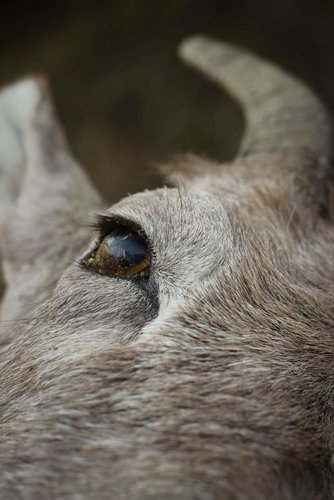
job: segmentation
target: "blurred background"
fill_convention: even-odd
[[[1,9],[0,50],[0,84],[6,84],[27,74],[43,72],[49,76],[58,111],[76,157],[81,161],[107,200],[113,203],[126,194],[161,184],[155,165],[170,159],[176,153],[192,151],[218,159],[229,159],[235,153],[242,130],[242,116],[240,108],[220,91],[197,74],[180,63],[176,54],[177,45],[185,36],[198,33],[209,34],[240,45],[280,64],[309,83],[334,111],[334,0],[219,0],[167,0],[163,2],[126,0],[110,1],[61,0],[54,2],[26,2],[19,4],[3,1]]]

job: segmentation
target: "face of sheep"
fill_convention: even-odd
[[[69,152],[53,112],[46,85],[42,80],[27,80],[7,89],[0,95],[0,147],[2,223],[1,253],[7,286],[2,306],[1,402],[0,489],[6,499],[9,495],[96,498],[324,498],[329,495],[333,392],[333,237],[330,189],[330,124],[324,107],[308,89],[276,68],[234,48],[203,39],[194,39],[183,45],[182,55],[219,83],[227,84],[244,104],[247,127],[240,154],[233,164],[221,165],[189,155],[166,167],[172,187],[133,195],[107,209]]]

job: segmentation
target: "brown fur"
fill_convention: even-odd
[[[17,122],[23,131],[24,176],[17,187],[19,194],[3,207],[1,250],[7,287],[2,310],[3,327],[0,390],[0,498],[143,499],[328,499],[333,497],[332,473],[334,380],[333,374],[334,350],[334,270],[333,259],[334,233],[330,213],[323,217],[303,200],[298,190],[278,173],[267,179],[250,176],[243,166],[218,166],[202,159],[181,160],[187,167],[177,168],[179,186],[133,195],[107,210],[107,214],[135,221],[144,230],[153,247],[152,274],[157,284],[159,311],[155,310],[132,282],[94,274],[79,266],[76,260],[89,248],[94,232],[88,228],[93,215],[104,207],[92,186],[67,153],[65,143],[44,132],[57,126],[50,116],[45,91],[40,89],[41,96],[27,123]]]

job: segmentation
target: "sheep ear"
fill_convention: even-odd
[[[5,220],[9,210],[14,204],[18,196],[23,178],[25,158],[24,132],[31,119],[38,102],[39,96],[39,88],[35,81],[31,80],[25,80],[6,88],[0,94],[0,197],[0,221]]]
[[[10,317],[22,313],[22,297],[26,292],[25,288],[29,287],[29,301],[40,295],[52,278],[62,270],[82,242],[82,222],[88,211],[99,209],[101,205],[101,199],[83,171],[73,159],[67,147],[65,138],[54,112],[46,80],[40,77],[24,80],[6,88],[0,94],[0,248],[4,278],[7,287],[2,314],[5,308]]]

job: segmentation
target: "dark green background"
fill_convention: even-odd
[[[229,159],[236,149],[242,128],[242,120],[239,108],[219,91],[180,63],[176,56],[177,43],[186,35],[197,33],[210,34],[246,47],[282,65],[310,83],[334,110],[334,1],[286,0],[202,1],[172,0],[164,2],[140,1],[89,2],[82,0],[16,4],[6,3],[0,7],[0,83],[6,83],[30,73],[43,72],[50,78],[59,114],[66,128],[73,150],[109,201],[114,201],[128,193],[150,187],[162,182],[156,174],[154,166],[179,152],[192,151],[221,159]]]

